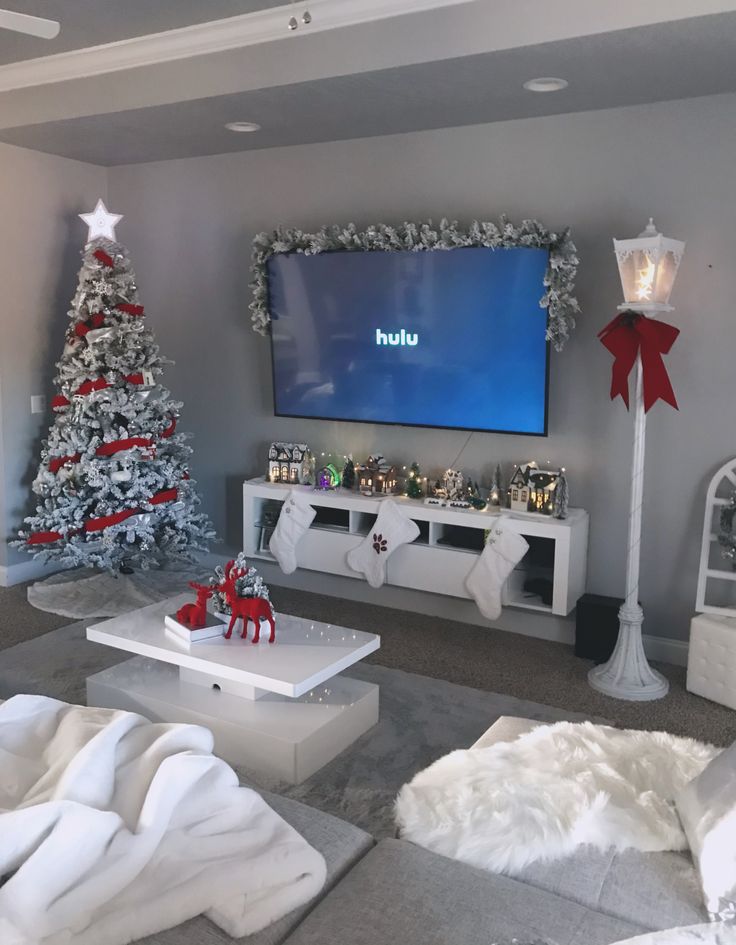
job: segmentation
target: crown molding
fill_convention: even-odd
[[[313,17],[312,22],[292,32],[287,29],[288,19],[300,10],[291,3],[242,15],[29,60],[25,60],[0,66],[0,93],[27,88],[86,78],[231,50],[276,41],[296,41],[303,36],[404,15],[421,13],[436,9],[470,3],[476,0],[311,0],[309,7]]]

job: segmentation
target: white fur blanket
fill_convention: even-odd
[[[0,704],[0,943],[7,945],[120,945],[178,924],[204,912],[234,938],[255,932],[312,898],[324,884],[326,868],[322,857],[253,791],[240,787],[233,769],[211,754],[213,743],[210,731],[194,725],[153,724],[135,713],[73,706],[45,697],[20,695]]]
[[[541,726],[513,741],[479,749],[459,750],[445,756],[420,773],[400,791],[396,804],[397,821],[402,837],[431,850],[478,867],[514,875],[534,861],[558,859],[583,844],[621,849],[632,847],[644,851],[678,850],[688,848],[673,802],[674,795],[718,753],[718,749],[693,740],[658,732],[623,731],[590,723],[575,724],[564,722],[549,726]]]

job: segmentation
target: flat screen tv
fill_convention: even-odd
[[[269,306],[271,315],[275,415],[546,436],[549,346],[545,338],[547,313],[540,305],[549,258],[548,249],[519,247],[498,249],[468,247],[441,251],[341,251],[307,255],[299,253],[274,254],[268,261]]]

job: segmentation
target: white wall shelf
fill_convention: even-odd
[[[497,510],[454,509],[430,505],[401,496],[391,496],[421,528],[417,540],[396,550],[387,561],[387,584],[467,599],[465,580],[482,550],[485,531],[489,529],[499,514]],[[505,605],[561,616],[569,615],[585,590],[588,536],[588,513],[581,509],[570,509],[567,519],[561,520],[537,514],[504,511],[506,526],[527,538],[533,547],[508,580],[505,592]],[[318,514],[297,547],[297,564],[302,568],[359,579],[364,578],[348,567],[346,553],[359,544],[372,527],[383,496],[366,496],[340,488],[333,491],[320,491],[301,485]],[[243,529],[245,554],[250,558],[274,561],[265,541],[264,517],[270,510],[277,517],[282,502],[292,487],[259,479],[247,480],[243,486]],[[540,598],[523,591],[524,581],[532,576],[552,580],[553,596],[551,605],[543,604]]]

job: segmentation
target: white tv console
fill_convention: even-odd
[[[387,584],[461,598],[470,598],[464,582],[482,550],[486,532],[500,512],[496,509],[478,510],[432,506],[401,496],[391,496],[420,527],[420,535],[415,541],[396,550],[387,561]],[[534,513],[503,511],[506,526],[524,536],[530,543],[530,550],[506,583],[505,605],[562,616],[569,614],[585,591],[588,535],[588,513],[581,509],[570,509],[567,519],[561,520]],[[340,488],[333,491],[314,490],[308,486],[296,486],[309,494],[309,500],[317,513],[308,531],[299,542],[296,555],[299,567],[363,580],[363,576],[350,569],[346,560],[347,552],[359,544],[372,527],[384,496],[366,496]],[[267,546],[268,529],[263,518],[269,511],[276,517],[286,495],[292,487],[258,478],[245,481],[243,487],[243,528],[245,553],[250,558],[275,561]],[[536,577],[552,581],[552,604],[543,604],[540,597],[523,591],[525,579]]]

